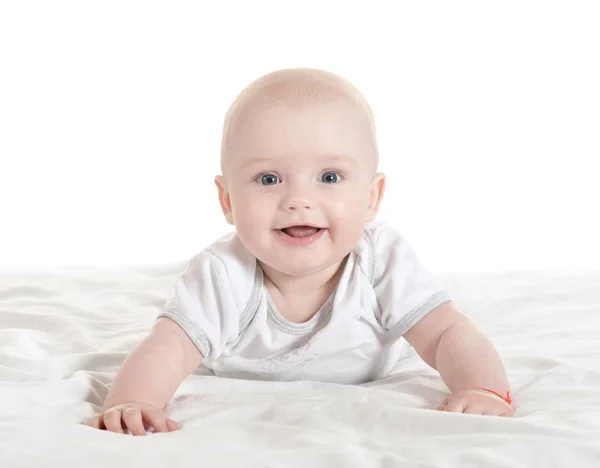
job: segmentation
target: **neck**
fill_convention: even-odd
[[[280,293],[285,296],[304,295],[312,295],[324,289],[330,290],[334,287],[342,271],[347,257],[320,271],[304,276],[293,276],[282,273],[260,262],[259,263],[265,275],[265,280],[269,282]]]

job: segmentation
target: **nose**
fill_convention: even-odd
[[[310,195],[309,191],[305,190],[295,189],[291,189],[287,191],[286,195],[283,200],[283,206],[284,210],[289,211],[296,211],[309,210],[313,209],[314,205],[313,199]]]

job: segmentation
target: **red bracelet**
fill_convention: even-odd
[[[511,396],[509,391],[507,391],[506,397],[505,397],[494,391],[489,389],[484,388],[480,388],[480,390],[486,391],[492,393],[500,398],[508,404],[511,405],[512,403],[512,401]]]

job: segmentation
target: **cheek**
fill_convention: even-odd
[[[263,196],[250,192],[240,192],[232,193],[231,200],[232,210],[237,230],[256,231],[265,227],[265,222],[269,222],[273,215],[272,200],[268,197]]]
[[[356,219],[365,217],[370,203],[370,193],[362,187],[357,187],[355,186],[350,189],[344,191],[340,196],[330,198],[330,213],[338,219]]]
[[[328,217],[332,225],[331,237],[336,243],[351,245],[357,243],[360,239],[363,233],[367,218],[369,203],[369,195],[368,190],[354,186],[352,190],[348,190],[343,196],[333,198],[330,200]]]

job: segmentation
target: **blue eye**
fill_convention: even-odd
[[[338,182],[341,178],[338,173],[331,171],[324,173],[321,178],[321,181],[325,183],[334,184]]]
[[[280,179],[276,176],[272,174],[264,174],[260,179],[260,183],[263,185],[275,185],[281,183]]]

